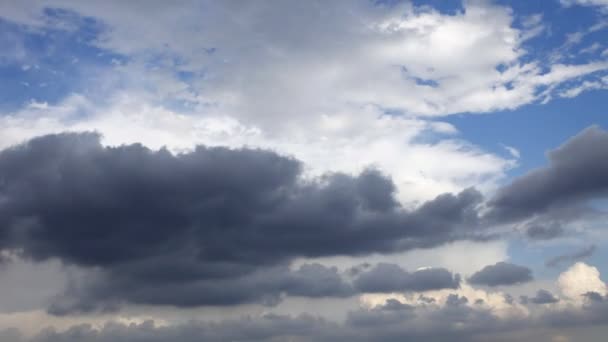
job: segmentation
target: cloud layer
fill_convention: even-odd
[[[268,151],[199,147],[192,152],[174,155],[165,150],[152,151],[140,145],[130,145],[113,148],[101,146],[97,134],[52,134],[0,152],[1,206],[3,231],[2,246],[24,257],[39,260],[58,258],[68,264],[97,269],[84,288],[72,288],[66,303],[53,307],[56,313],[71,309],[88,310],[96,300],[110,303],[124,300],[147,304],[168,304],[181,306],[224,305],[271,300],[282,292],[308,296],[343,295],[347,292],[334,271],[318,266],[306,266],[293,274],[285,275],[285,266],[295,257],[315,257],[399,251],[436,246],[453,240],[478,238],[478,214],[475,208],[482,196],[471,188],[456,195],[444,194],[412,211],[405,210],[394,199],[394,186],[390,180],[373,169],[354,177],[343,174],[330,174],[315,180],[302,180],[300,162]],[[444,279],[449,287],[457,283],[446,270],[417,271],[397,286],[420,290],[427,281],[439,287]],[[330,282],[324,285],[307,286],[307,281]],[[83,302],[70,303],[71,296],[84,297]]]

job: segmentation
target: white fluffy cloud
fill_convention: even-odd
[[[595,267],[586,264],[582,262],[578,262],[560,275],[558,279],[558,285],[560,290],[563,295],[576,302],[579,302],[583,300],[583,294],[590,292],[596,292],[602,295],[607,294],[607,285],[601,280],[599,270]]]
[[[433,116],[464,112],[487,112],[504,109],[512,109],[548,96],[546,89],[607,68],[607,63],[595,63],[541,67],[537,61],[522,62],[527,53],[522,44],[542,31],[542,19],[537,15],[520,28],[514,27],[514,17],[511,9],[480,1],[466,1],[464,11],[453,14],[445,14],[427,7],[417,7],[407,4],[392,7],[375,5],[370,1],[338,1],[329,3],[272,1],[252,4],[226,2],[130,3],[112,1],[99,3],[64,0],[32,2],[31,6],[11,7],[11,18],[46,26],[40,12],[43,7],[65,8],[99,20],[108,26],[96,43],[100,47],[129,56],[129,62],[115,69],[123,83],[133,88],[128,91],[151,91],[156,99],[188,100],[201,111],[222,113],[270,129],[304,126],[322,116],[346,112],[356,115],[360,107],[372,105],[416,116]],[[192,71],[201,77],[185,83],[173,71]]]
[[[575,264],[558,276],[555,284],[562,296],[555,296],[560,300],[555,303],[538,306],[528,306],[521,303],[519,299],[512,296],[510,301],[506,299],[509,292],[517,289],[508,287],[508,291],[500,290],[491,290],[476,288],[466,283],[456,290],[450,289],[417,293],[367,294],[360,296],[362,306],[371,307],[381,305],[388,299],[394,299],[413,306],[425,306],[431,303],[439,307],[446,306],[450,294],[468,298],[463,304],[475,310],[488,311],[502,319],[537,319],[546,315],[551,316],[566,312],[572,314],[585,309],[583,305],[586,299],[584,295],[589,292],[595,292],[603,296],[608,295],[608,286],[601,280],[599,271],[596,267],[580,262]],[[536,281],[528,285],[519,287],[524,289],[529,296],[539,289],[553,286],[542,281]]]

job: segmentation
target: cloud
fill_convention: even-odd
[[[288,295],[308,297],[345,297],[354,294],[352,287],[343,280],[335,267],[329,268],[319,264],[304,264],[296,271],[291,274],[286,287],[285,291]]]
[[[74,283],[63,293],[56,297],[49,307],[48,313],[59,316],[99,311],[111,312],[118,311],[123,302],[153,305],[170,305],[185,308],[204,306],[228,306],[249,303],[255,303],[267,306],[275,306],[286,296],[313,298],[342,298],[352,296],[356,294],[351,285],[344,281],[337,269],[317,264],[304,264],[294,271],[285,266],[269,267],[260,266],[252,271],[247,271],[242,275],[226,274],[210,275],[206,274],[190,275],[186,272],[195,272],[206,267],[196,267],[188,263],[195,263],[197,260],[172,260],[166,267],[180,268],[173,275],[165,268],[159,269],[156,274],[150,274],[153,263],[149,260],[130,267],[134,275],[130,276],[120,273],[128,270],[109,269],[104,276],[97,278],[88,273],[86,283]],[[217,272],[225,271],[220,267],[215,266]],[[161,258],[160,262],[170,262]],[[182,278],[171,279],[176,275]],[[241,266],[234,263],[235,268]]]
[[[549,165],[531,172],[516,179],[508,185],[500,189],[495,196],[489,203],[491,209],[488,216],[504,220],[516,220],[544,213],[556,207],[572,206],[579,203],[583,200],[604,195],[608,189],[608,158],[608,133],[595,125],[584,130],[557,148],[548,153]]]
[[[537,224],[533,224],[529,226],[526,230],[526,235],[530,238],[534,240],[546,240],[553,239],[560,236],[564,234],[564,228],[559,224],[555,223],[547,225]]]
[[[354,285],[359,291],[373,293],[400,292],[415,291],[417,292],[450,288],[455,289],[460,286],[460,275],[455,275],[443,268],[430,268],[418,270],[412,273],[407,272],[397,265],[385,263],[380,263],[370,270],[364,271],[357,276],[354,280]]]
[[[608,6],[608,1],[606,0],[560,0],[561,3],[565,6],[572,6],[576,5],[585,6],[597,6],[599,7]]]
[[[467,112],[488,112],[514,108],[548,98],[558,86],[569,81],[576,85],[580,78],[607,69],[608,65],[591,61],[575,65],[550,64],[547,69],[523,47],[525,42],[541,33],[544,24],[535,18],[521,28],[514,24],[518,19],[510,8],[483,1],[464,2],[462,10],[447,14],[429,7],[407,4],[384,6],[368,1],[338,1],[320,8],[318,4],[278,1],[245,6],[228,3],[185,1],[175,4],[154,3],[143,7],[117,1],[101,4],[67,0],[54,1],[34,1],[2,11],[7,19],[45,30],[51,21],[47,9],[59,9],[101,24],[102,29],[89,43],[105,52],[124,56],[125,64],[108,69],[109,76],[100,83],[109,83],[130,93],[146,94],[151,102],[179,100],[206,113],[217,112],[271,129],[277,126],[296,126],[318,117],[370,105],[415,116],[438,116]],[[286,112],[290,113],[290,121],[281,120]],[[190,81],[184,74],[194,76]]]
[[[565,263],[570,263],[584,259],[589,257],[593,255],[596,249],[596,245],[590,245],[579,250],[568,254],[564,254],[553,257],[545,261],[545,265],[549,267],[556,267],[561,265]]]
[[[0,294],[0,300],[3,304],[0,310],[0,315],[3,313],[13,313],[39,309],[42,306],[48,305],[52,300],[53,296],[57,294],[66,284],[66,271],[57,260],[42,263],[28,262],[19,259],[14,256],[9,256],[6,260],[0,261],[0,283],[2,287]]]
[[[576,87],[565,90],[560,94],[561,97],[572,98],[577,96],[583,92],[589,90],[593,90],[608,89],[608,76],[605,76],[595,81],[585,81]]]
[[[495,187],[495,183],[504,176],[504,172],[514,165],[514,161],[501,158],[459,139],[454,127],[446,123],[426,121],[398,116],[387,115],[375,108],[360,108],[318,119],[312,126],[302,125],[293,129],[268,132],[228,116],[207,116],[200,113],[183,113],[147,103],[144,99],[125,95],[109,98],[109,105],[98,106],[83,96],[74,95],[55,105],[42,110],[30,106],[0,118],[0,147],[4,148],[40,135],[65,132],[94,131],[102,133],[102,143],[107,146],[138,143],[155,150],[165,147],[174,152],[190,151],[199,144],[237,148],[246,146],[273,150],[286,155],[294,156],[306,164],[305,174],[315,177],[329,172],[359,173],[370,164],[390,175],[398,190],[397,199],[407,205],[418,204],[445,192],[456,192],[473,185],[481,190]]]
[[[576,298],[558,298],[547,290],[541,289],[528,302],[531,311],[515,310],[516,314],[504,315],[493,306],[493,299],[485,300],[473,292],[464,295],[458,292],[464,289],[451,290],[445,289],[445,296],[438,300],[431,294],[413,302],[395,298],[388,298],[375,305],[356,308],[349,311],[344,321],[336,322],[308,314],[288,315],[265,313],[210,322],[193,320],[180,323],[168,323],[156,324],[151,320],[142,320],[131,323],[108,322],[104,324],[75,324],[65,329],[42,329],[31,337],[22,335],[15,329],[8,329],[0,332],[0,336],[18,342],[64,342],[77,340],[96,341],[125,341],[144,340],[153,342],[170,340],[189,341],[214,341],[237,340],[264,341],[289,340],[304,341],[382,341],[420,340],[445,341],[519,341],[523,338],[537,340],[550,340],[556,332],[548,327],[559,328],[560,333],[572,333],[577,336],[575,327],[584,326],[586,330],[605,323],[608,311],[608,303],[605,299],[605,292],[584,292]],[[515,309],[522,306],[514,301],[507,302],[503,299],[500,304],[505,307]],[[588,281],[588,276],[580,282]]]
[[[140,142],[149,147],[190,148],[197,144],[264,147],[296,156],[316,172],[339,171],[356,174],[369,163],[390,174],[399,189],[398,199],[404,203],[428,200],[443,192],[455,192],[473,185],[482,191],[492,187],[514,163],[456,139],[442,139],[458,132],[448,124],[428,122],[425,118],[464,112],[484,112],[512,108],[546,98],[545,90],[564,84],[577,86],[579,79],[606,69],[603,63],[541,65],[523,46],[544,25],[540,16],[527,19],[524,27],[517,27],[518,17],[510,8],[487,2],[464,2],[461,12],[444,13],[427,6],[400,5],[382,6],[371,1],[337,2],[324,6],[294,2],[275,2],[244,6],[228,3],[185,1],[175,4],[153,3],[142,8],[118,1],[102,4],[62,0],[27,2],[21,5],[3,6],[4,19],[29,25],[26,31],[45,32],[54,21],[48,9],[61,9],[77,22],[95,23],[95,31],[77,28],[91,34],[85,47],[95,46],[103,55],[120,55],[121,65],[92,66],[95,82],[83,81],[86,85],[64,94],[63,100],[47,104],[50,109],[79,95],[94,105],[79,107],[74,115],[63,117],[57,112],[32,114],[33,108],[12,112],[0,121],[3,132],[0,145],[5,146],[36,135],[71,130],[95,130],[103,133],[108,144]],[[441,143],[412,143],[417,139],[436,140],[439,135]]]
[[[213,323],[196,321],[178,325],[160,326],[151,321],[127,325],[121,323],[111,322],[99,327],[88,325],[76,325],[64,331],[49,329],[44,330],[32,338],[27,338],[12,330],[3,331],[1,337],[10,337],[16,342],[57,342],[80,341],[121,342],[141,340],[156,342],[177,340],[186,342],[191,341],[231,341],[235,340],[264,341],[290,340],[301,341],[368,341],[372,339],[376,341],[390,341],[419,338],[428,338],[435,341],[464,341],[480,331],[496,329],[499,325],[495,317],[469,308],[465,305],[455,304],[447,308],[437,310],[432,313],[422,310],[418,312],[412,307],[390,299],[384,304],[375,308],[354,310],[350,313],[345,323],[339,324],[305,314],[294,316],[268,314],[258,317],[249,317]],[[438,321],[434,330],[418,318],[415,314],[421,314]],[[460,322],[460,329],[452,328],[455,322]]]
[[[595,292],[604,295],[607,293],[606,285],[600,278],[600,274],[597,268],[586,264],[582,262],[578,262],[561,274],[558,279],[558,285],[560,290],[563,295],[575,301],[581,300],[582,296],[590,292]]]
[[[500,262],[493,265],[490,265],[485,267],[468,278],[468,282],[472,284],[490,286],[513,285],[528,282],[533,280],[532,271],[526,267],[504,262]]]
[[[534,304],[550,304],[559,302],[559,298],[555,297],[552,293],[546,290],[542,289],[541,289],[539,290],[538,290],[535,296],[529,299],[530,302]],[[525,300],[528,300],[528,298],[524,296]]]
[[[4,249],[18,251],[24,257],[39,261],[58,258],[65,263],[96,270],[87,279],[84,285],[74,284],[52,309],[56,313],[93,309],[98,301],[109,304],[108,309],[125,300],[143,304],[188,306],[207,305],[231,305],[250,302],[273,303],[282,292],[319,296],[329,293],[344,295],[346,290],[335,277],[335,271],[309,265],[285,279],[283,268],[295,258],[394,252],[436,246],[459,239],[479,238],[477,206],[482,198],[476,190],[468,189],[456,195],[443,194],[411,211],[405,210],[393,198],[395,189],[390,180],[375,170],[369,169],[356,176],[329,174],[317,179],[303,179],[301,162],[264,150],[197,147],[192,153],[172,154],[166,150],[152,151],[140,145],[103,147],[95,133],[44,136],[0,152],[0,191],[2,198],[0,209],[3,230],[0,243]],[[289,283],[307,276],[318,277],[336,286],[331,288],[297,285]],[[432,280],[436,271],[422,271],[413,275],[411,287],[419,287],[417,280]]]
[[[591,291],[588,292],[583,294],[584,297],[593,302],[602,302],[607,299],[605,297],[605,296],[597,292]]]
[[[576,65],[529,53],[526,43],[548,27],[539,14],[521,20],[512,9],[487,1],[468,1],[452,13],[410,3],[386,4],[370,1],[320,3],[295,1],[254,4],[187,0],[171,4],[151,2],[143,6],[116,1],[101,4],[69,0],[27,1],[18,5],[0,5],[0,14],[18,30],[17,40],[61,31],[67,38],[86,34],[84,51],[117,56],[109,65],[79,65],[76,86],[58,95],[59,100],[32,100],[21,109],[0,114],[1,149],[36,135],[66,131],[96,130],[104,134],[62,134],[43,137],[0,151],[0,252],[17,255],[28,263],[54,262],[83,270],[47,308],[56,315],[118,310],[123,307],[169,310],[240,310],[245,303],[267,313],[288,296],[310,303],[335,301],[357,295],[382,298],[392,291],[415,300],[388,299],[379,305],[352,310],[342,324],[311,316],[281,316],[273,314],[238,319],[160,326],[149,323],[77,326],[67,331],[47,331],[34,338],[35,342],[86,339],[103,341],[140,340],[420,340],[490,340],[487,335],[580,322],[593,324],[605,317],[599,275],[590,270],[568,270],[559,280],[563,292],[578,293],[577,299],[559,298],[566,304],[525,307],[503,300],[503,294],[473,289],[451,268],[420,268],[384,263],[351,270],[350,274],[313,260],[336,257],[361,258],[431,248],[462,240],[486,241],[495,224],[518,222],[532,239],[549,239],[563,234],[564,221],[583,213],[583,201],[604,195],[600,176],[606,169],[590,159],[605,160],[596,141],[570,152],[554,151],[538,179],[529,174],[500,189],[492,201],[484,204],[481,192],[489,191],[516,161],[498,157],[460,139],[454,125],[429,119],[458,113],[493,112],[603,88],[608,64],[581,50]],[[492,286],[531,281],[530,269],[501,262],[475,273],[470,281]],[[17,41],[10,47],[11,63],[28,54]],[[543,289],[530,300],[542,304],[558,299]],[[419,257],[437,250],[417,253],[421,263],[437,266],[432,259]],[[30,340],[8,330],[1,338]],[[19,72],[33,73],[38,67],[28,62]],[[576,278],[588,279],[593,286],[578,285]],[[515,160],[520,152],[506,146]],[[48,292],[32,301],[47,301]],[[572,35],[572,45],[584,36]],[[479,218],[486,206],[490,215]],[[463,263],[462,255],[449,262]]]
[[[299,341],[392,341],[421,339],[436,341],[519,341],[524,336],[538,330],[545,331],[545,335],[535,335],[542,340],[549,340],[554,332],[543,330],[548,325],[559,326],[562,331],[584,324],[588,328],[606,321],[605,314],[608,308],[604,303],[593,303],[580,310],[545,307],[538,315],[527,317],[512,317],[504,320],[483,309],[475,309],[467,298],[454,295],[450,299],[450,304],[441,307],[431,304],[421,307],[413,307],[394,300],[388,300],[381,305],[351,311],[344,323],[336,323],[305,314],[295,316],[268,314],[256,317],[247,317],[213,323],[196,321],[176,325],[158,326],[152,321],[130,324],[110,322],[98,327],[87,325],[76,325],[64,331],[45,329],[32,338],[21,336],[17,330],[7,330],[0,333],[0,337],[8,337],[17,342],[30,342],[107,341],[121,342],[143,340],[152,342],[177,340],[182,341],[216,341],[237,340],[260,341],[292,340]]]

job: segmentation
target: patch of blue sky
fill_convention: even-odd
[[[538,15],[542,16],[543,32],[524,43],[523,47],[526,51],[526,55],[522,56],[521,61],[526,62],[533,60],[539,60],[545,62],[559,58],[562,62],[575,63],[583,62],[592,56],[577,53],[582,48],[597,42],[601,35],[605,34],[602,29],[590,32],[593,27],[607,19],[591,7],[577,6],[565,8],[559,4],[559,1],[547,1],[543,0],[531,1],[515,1],[499,0],[498,3],[512,8],[515,14],[514,27],[521,29],[531,24],[532,18]],[[572,41],[572,38],[581,35],[580,41]],[[575,47],[574,51],[567,51],[565,44],[569,48]]]
[[[534,248],[528,240],[523,236],[520,238],[514,238],[510,240],[507,249],[507,253],[509,257],[509,262],[530,267],[533,271],[535,278],[546,279],[554,279],[560,272],[559,267],[551,268],[546,267],[545,263],[546,259],[554,256],[555,251],[545,243],[542,248]],[[563,253],[563,250],[558,249],[559,253]]]
[[[507,253],[509,256],[509,262],[516,264],[525,265],[531,268],[536,279],[553,280],[557,278],[559,274],[576,262],[581,261],[595,266],[599,268],[601,273],[608,272],[608,268],[605,261],[608,260],[608,253],[602,251],[605,246],[597,245],[593,253],[587,257],[574,258],[570,260],[565,260],[554,266],[546,266],[547,261],[558,256],[573,255],[593,245],[592,241],[588,241],[574,243],[568,240],[559,240],[536,242],[530,241],[523,237],[511,239],[508,246]]]
[[[411,0],[411,3],[416,7],[420,9],[431,9],[438,12],[444,14],[453,15],[464,12],[464,7],[462,2],[458,1],[432,0]],[[402,0],[370,0],[377,6],[392,7],[406,3],[410,1]]]
[[[433,9],[443,14],[455,15],[464,11],[464,7],[462,2],[458,1],[433,0],[413,0],[412,3],[416,6],[425,6]]]
[[[524,106],[514,110],[494,112],[490,114],[460,114],[438,119],[454,125],[467,140],[489,151],[501,154],[506,153],[502,144],[514,147],[520,151],[519,167],[513,169],[508,172],[508,176],[517,176],[547,164],[546,152],[557,147],[565,141],[591,125],[598,125],[604,129],[608,128],[608,116],[606,112],[605,102],[608,91],[604,90],[591,90],[581,94],[574,100],[567,98],[557,98],[546,104],[533,104]]]
[[[187,100],[179,99],[173,99],[169,98],[161,101],[160,105],[164,108],[177,112],[183,115],[187,115],[191,114],[195,110],[200,110],[201,105],[199,102]]]
[[[44,25],[40,27],[31,27],[0,19],[0,41],[8,50],[1,55],[10,57],[0,58],[0,111],[6,113],[20,108],[32,101],[54,104],[60,101],[71,93],[78,93],[94,96],[97,91],[93,85],[97,82],[97,77],[114,66],[118,62],[125,62],[128,58],[97,47],[95,43],[104,30],[103,25],[93,19],[82,17],[70,12],[62,10],[46,9],[43,14]]]
[[[415,82],[418,86],[426,86],[434,88],[436,88],[439,86],[439,82],[436,80],[425,78],[420,77],[412,74],[410,72],[407,68],[406,66],[399,66],[399,69],[403,78],[407,80],[411,80]]]
[[[412,77],[412,78],[416,83],[417,85],[422,86],[428,86],[433,88],[437,88],[439,85],[440,84],[436,81],[431,79],[425,79],[418,77]]]

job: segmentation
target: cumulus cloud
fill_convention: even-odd
[[[468,278],[468,282],[472,284],[490,286],[513,285],[528,282],[533,280],[532,271],[526,267],[504,262],[500,262],[493,265],[487,266],[472,275]]]
[[[594,292],[603,295],[607,293],[606,284],[601,280],[599,270],[595,267],[586,264],[581,262],[578,262],[561,274],[558,279],[558,285],[561,293],[572,300],[577,301],[582,299],[582,296],[590,292]]]

